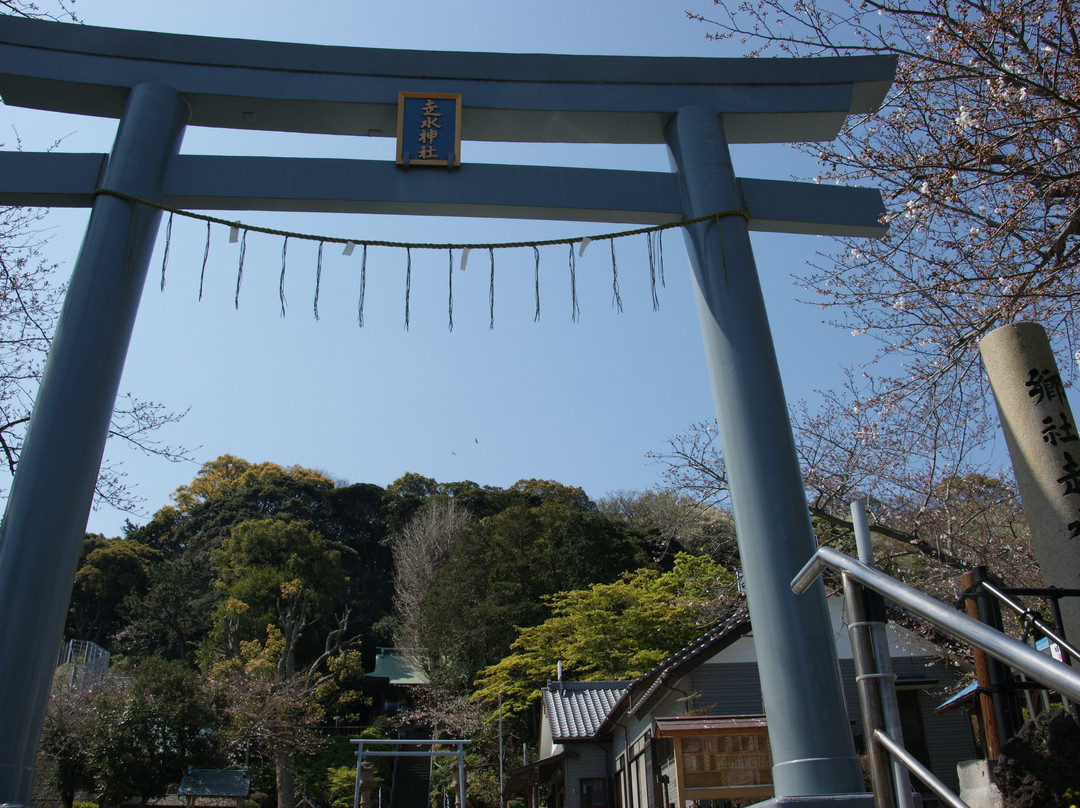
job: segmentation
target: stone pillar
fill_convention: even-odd
[[[960,798],[971,808],[1002,808],[1003,803],[1002,796],[992,779],[991,770],[991,762],[984,760],[968,760],[958,764],[957,769],[960,785]]]
[[[359,803],[360,808],[375,808],[372,794],[376,790],[375,777],[375,765],[368,761],[364,761],[359,764],[359,779],[358,783]]]
[[[980,352],[991,383],[1033,543],[1046,586],[1080,589],[1080,438],[1046,333],[1040,325],[1033,323],[1015,323],[994,330],[980,342]],[[1060,601],[1067,638],[1075,644],[1080,638],[1080,599],[1068,598]]]

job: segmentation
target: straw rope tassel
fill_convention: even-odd
[[[233,234],[242,228],[234,305],[238,308],[246,246],[246,236],[249,231],[283,237],[282,264],[279,286],[281,313],[284,318],[287,303],[284,288],[288,240],[292,238],[319,242],[313,310],[316,320],[320,319],[318,305],[321,283],[322,253],[326,243],[344,244],[347,256],[357,244],[363,245],[358,313],[359,326],[363,327],[367,250],[368,246],[382,246],[407,250],[405,329],[409,328],[411,283],[411,249],[446,249],[449,253],[449,263],[452,270],[454,249],[462,250],[462,269],[469,249],[488,249],[491,266],[489,290],[489,328],[494,328],[494,250],[532,246],[534,253],[534,281],[536,300],[534,321],[538,321],[540,312],[539,281],[539,246],[568,245],[571,289],[571,321],[577,322],[580,312],[576,286],[576,258],[573,247],[601,239],[611,240],[613,305],[622,312],[614,239],[642,234],[647,235],[648,243],[651,293],[654,311],[660,307],[655,282],[658,273],[661,287],[666,285],[663,251],[663,230],[714,220],[718,230],[724,279],[727,284],[727,271],[721,218],[737,215],[751,223],[750,213],[744,209],[734,209],[659,225],[612,233],[581,237],[515,242],[460,244],[452,243],[399,242],[318,235],[245,224],[168,206],[108,188],[95,188],[90,198],[106,195],[170,213],[162,264],[161,288],[164,289],[174,214],[205,222],[207,231],[199,282],[199,301],[202,299],[210,246],[212,223],[228,226]],[[449,286],[449,330],[453,328],[452,271]],[[133,245],[129,243],[129,263]]]
[[[411,279],[411,248],[406,248],[407,265],[406,270],[405,310],[405,317],[404,330],[409,331],[410,309]]]
[[[160,290],[164,292],[166,279],[166,269],[169,257],[172,233],[173,219],[174,214],[170,213],[166,228],[165,243],[162,262],[160,286]]]
[[[358,324],[361,329],[364,325],[364,306],[366,283],[367,245],[364,245],[362,251],[362,259],[360,277],[360,283],[358,305]]]
[[[453,252],[451,248],[448,252],[448,330],[452,333],[454,324],[453,321]]]
[[[240,291],[243,274],[243,270],[246,251],[246,246],[247,230],[244,230],[240,242],[238,264],[237,282],[234,301],[235,308],[238,309]]]
[[[489,301],[489,330],[494,330],[494,312],[495,290],[495,269],[494,248],[489,246],[490,268]]]
[[[317,257],[316,278],[314,300],[313,306],[314,312],[314,317],[316,321],[320,320],[318,305],[321,281],[324,242],[320,240],[318,250]]]
[[[279,283],[279,295],[281,311],[281,317],[284,318],[286,314],[285,277],[286,273],[286,259],[288,243],[288,236],[286,236],[283,243],[281,261],[281,269]]]
[[[623,312],[623,307],[619,288],[618,275],[615,252],[615,239],[610,239],[610,246],[612,265],[612,275],[613,303],[620,314]]]
[[[207,230],[206,241],[200,274],[199,295],[199,302],[202,299],[204,280],[210,245],[210,222],[206,222],[206,232]]]
[[[721,224],[721,214],[716,214],[715,221],[720,244],[720,252],[722,268],[722,274],[724,281],[725,288],[729,288],[727,267],[726,262],[726,256],[724,244],[724,236]]]
[[[541,307],[540,300],[540,283],[539,279],[540,257],[539,248],[533,245],[534,258],[535,262],[534,273],[535,299],[535,307],[534,322],[538,322],[540,318],[540,311]]]
[[[580,312],[578,301],[576,286],[576,260],[574,246],[574,242],[571,242],[569,248],[569,265],[570,273],[571,295],[572,302],[571,317],[571,322],[577,322]]]
[[[647,241],[650,281],[650,286],[653,311],[658,311],[659,307],[659,300],[657,292],[657,251],[654,236],[658,235],[651,233],[646,235]]]

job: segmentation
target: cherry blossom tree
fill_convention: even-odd
[[[837,141],[805,146],[823,165],[821,181],[870,185],[883,189],[891,231],[880,242],[852,241],[803,278],[817,301],[833,307],[842,326],[878,338],[884,355],[897,355],[905,364],[879,387],[881,395],[921,395],[938,385],[980,387],[976,340],[995,327],[1022,319],[1040,321],[1070,355],[1076,347],[1080,208],[1077,168],[1080,120],[1080,35],[1077,5],[1069,0],[865,0],[805,1],[757,0],[730,7],[717,3],[715,20],[692,14],[714,26],[713,37],[743,41],[754,55],[831,55],[885,53],[899,56],[897,78],[881,113],[852,117]]]
[[[74,7],[74,0],[53,0],[41,4],[24,0],[0,0],[0,13],[12,14],[18,16],[51,19],[55,20],[78,21]]]
[[[58,276],[60,267],[46,257],[45,208],[0,207],[0,456],[0,468],[14,474],[65,288]],[[118,397],[109,431],[109,441],[125,443],[141,451],[173,461],[190,459],[185,448],[161,440],[159,429],[182,418],[184,413],[173,411],[160,403],[137,398],[129,393]],[[105,459],[97,481],[96,500],[126,511],[137,511],[140,502],[118,464]],[[36,3],[19,0],[0,0],[0,14],[73,22],[77,22],[73,0],[52,0]],[[21,146],[15,133],[15,147]]]
[[[438,567],[445,561],[461,531],[473,523],[474,518],[453,499],[446,502],[435,501],[417,511],[393,539],[394,581],[394,605],[397,619],[394,630],[394,641],[417,669],[427,669],[429,661],[422,652],[424,632],[431,627],[424,625],[423,599],[436,574]]]
[[[835,253],[820,255],[800,278],[810,301],[830,310],[833,323],[878,346],[872,362],[854,369],[841,388],[823,392],[816,408],[796,407],[793,416],[811,510],[821,526],[848,529],[847,504],[853,498],[867,499],[877,535],[894,542],[894,551],[930,558],[950,569],[981,562],[1021,584],[1035,572],[1010,476],[990,470],[997,419],[977,351],[978,339],[996,327],[1021,320],[1040,321],[1051,336],[1066,378],[1075,381],[1080,230],[1077,157],[1080,116],[1080,40],[1076,2],[1040,0],[748,0],[737,5],[716,2],[710,13],[686,12],[708,26],[708,37],[740,43],[752,56],[891,54],[898,57],[897,78],[880,113],[851,117],[837,140],[801,146],[822,164],[818,181],[879,187],[885,199],[889,232],[881,241],[841,240]],[[723,492],[727,479],[705,424],[674,440],[666,453],[676,482],[698,491]]]

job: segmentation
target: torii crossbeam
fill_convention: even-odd
[[[97,189],[188,208],[369,212],[542,218],[656,224],[738,210],[748,214],[686,227],[701,324],[731,490],[772,746],[776,799],[805,798],[799,805],[863,805],[862,778],[850,734],[822,587],[796,600],[788,584],[815,548],[777,364],[747,229],[864,236],[883,234],[881,197],[876,191],[737,178],[731,164],[728,143],[809,141],[833,139],[849,114],[871,112],[880,104],[896,70],[891,57],[752,60],[485,54],[378,50],[216,39],[96,28],[0,16],[0,92],[6,104],[121,119],[111,155],[0,153],[0,204],[92,206],[91,217],[65,300],[0,530],[0,698],[8,718],[0,738],[0,803],[28,803],[34,755],[97,472],[161,213]],[[460,93],[464,106],[460,135],[465,141],[667,143],[678,171],[671,174],[523,166],[462,165],[454,170],[409,168],[367,161],[177,155],[187,125],[392,137],[399,92]]]

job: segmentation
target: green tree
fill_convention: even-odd
[[[169,558],[205,554],[216,548],[234,525],[247,520],[276,517],[312,521],[327,515],[326,499],[334,489],[333,481],[320,473],[299,466],[285,467],[270,462],[254,463],[227,454],[205,463],[191,483],[178,487],[172,495],[175,505],[160,509],[146,526],[134,529],[128,536],[161,549]]]
[[[345,676],[363,674],[354,652],[359,639],[349,632],[349,609],[345,602],[348,580],[340,562],[341,553],[303,523],[266,518],[238,523],[211,556],[223,598],[215,614],[214,626],[201,652],[204,666],[216,673],[230,673],[238,683],[231,690],[234,699],[249,699],[247,708],[234,714],[260,716],[262,720],[251,722],[247,731],[263,733],[262,743],[274,760],[279,808],[292,808],[295,801],[293,755],[310,749],[308,726],[322,712],[314,696]]]
[[[211,555],[217,578],[216,585],[225,595],[225,600],[219,607],[209,652],[225,658],[242,656],[241,643],[249,640],[282,645],[275,662],[279,677],[290,678],[295,675],[298,652],[304,662],[304,649],[300,644],[309,626],[329,622],[344,596],[349,582],[340,564],[341,553],[327,544],[321,535],[298,523],[272,519],[241,522]]]
[[[386,489],[386,503],[384,507],[387,522],[392,533],[400,533],[422,509],[432,505],[448,505],[451,501],[477,519],[483,519],[497,514],[514,504],[535,507],[545,500],[559,499],[568,505],[588,510],[596,508],[581,489],[567,487],[553,481],[523,480],[506,489],[493,486],[482,486],[469,480],[445,483],[410,472],[392,482]]]
[[[220,763],[220,753],[214,731],[219,719],[213,701],[198,675],[182,664],[147,658],[130,672],[131,680],[125,684],[115,679],[116,687],[100,696],[97,703],[100,719],[100,730],[91,747],[100,799],[103,804],[119,804],[132,797],[138,798],[140,805],[165,794],[170,786],[176,784],[189,766],[208,767]]]
[[[272,463],[252,463],[229,454],[206,463],[192,482],[173,493],[174,504],[159,509],[144,527],[131,526],[126,536],[160,550],[171,564],[180,563],[180,568],[158,578],[187,593],[175,621],[191,629],[171,628],[171,636],[184,635],[183,647],[174,644],[172,653],[185,652],[201,641],[205,623],[198,619],[212,613],[214,604],[206,605],[192,577],[202,576],[204,591],[212,591],[216,573],[209,557],[240,523],[269,519],[300,524],[319,534],[326,545],[339,553],[339,563],[349,580],[346,604],[353,615],[363,616],[362,628],[367,629],[392,610],[392,564],[383,511],[386,496],[380,487],[366,484],[338,486],[321,473],[297,466],[285,467]],[[162,627],[153,612],[141,608],[133,616],[132,641],[161,636]]]
[[[319,472],[297,466],[284,468],[277,464],[266,462],[254,464],[231,455],[223,455],[204,464],[192,484],[180,486],[173,495],[179,510],[184,511],[221,497],[246,491],[257,491],[259,495],[250,505],[254,508],[261,508],[274,513],[290,506],[311,506],[321,500],[317,492],[333,489],[334,485],[331,480]],[[284,485],[289,489],[287,496],[274,495],[274,488]]]
[[[624,680],[639,677],[707,630],[729,609],[734,599],[734,577],[728,570],[706,558],[679,553],[670,571],[662,573],[650,567],[623,574],[616,582],[594,584],[583,589],[562,592],[544,599],[551,607],[551,616],[538,625],[520,628],[507,656],[481,671],[472,697],[494,710],[501,694],[504,716],[514,716],[537,706],[541,687],[554,676],[559,661],[566,676],[580,680]]]
[[[541,597],[596,582],[614,580],[620,573],[643,566],[647,560],[633,529],[606,518],[593,508],[584,510],[553,499],[541,499],[536,507],[518,503],[462,531],[436,572],[419,606],[419,636],[429,659],[432,682],[461,692],[469,688],[478,670],[503,657],[513,640],[515,627],[534,625],[548,616],[548,606]]]
[[[113,640],[117,650],[137,654],[154,654],[169,659],[181,659],[193,663],[193,653],[212,625],[212,618],[219,599],[219,592],[207,583],[211,576],[207,571],[209,564],[195,558],[181,558],[171,561],[163,560],[148,570],[150,582],[145,592],[134,590],[125,595],[124,607],[128,622]]]
[[[126,615],[124,603],[127,597],[144,593],[150,584],[150,570],[163,559],[160,552],[137,541],[110,539],[94,534],[86,537],[83,543],[79,567],[75,577],[65,634],[70,638],[89,640],[105,646],[113,634],[123,626]]]
[[[356,765],[327,767],[328,794],[331,808],[353,808],[356,771]]]

